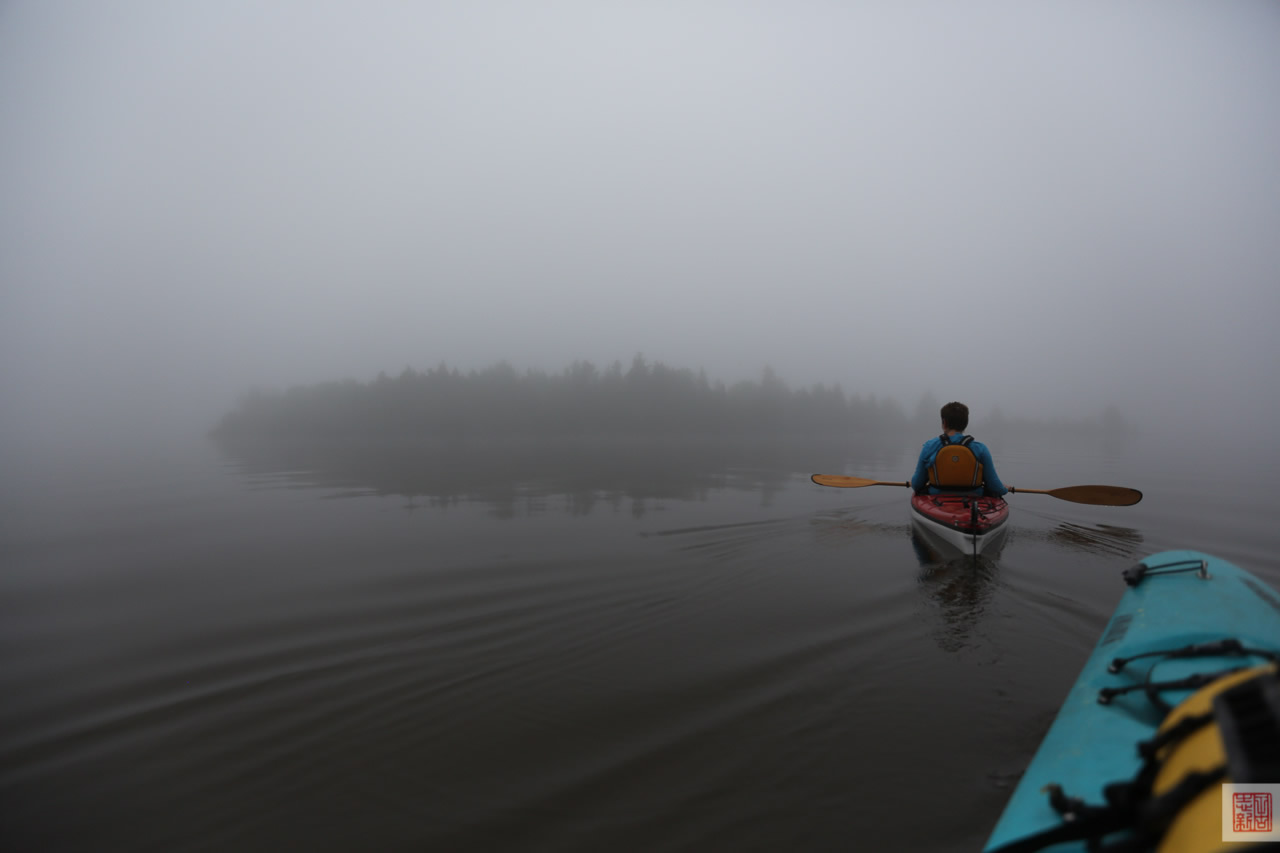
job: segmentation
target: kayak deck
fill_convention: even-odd
[[[998,539],[1007,528],[1009,507],[1002,498],[981,496],[940,494],[936,495],[914,495],[911,501],[911,516],[914,525],[933,537],[965,553],[980,554],[986,546]]]
[[[976,497],[968,495],[913,495],[911,502],[913,514],[929,522],[972,536],[982,536],[991,533],[1006,523],[1009,515],[1009,505],[1000,497]]]
[[[1125,574],[1129,586],[1006,807],[984,849],[992,850],[1064,824],[1045,792],[1051,784],[1090,803],[1106,803],[1105,786],[1134,777],[1142,762],[1135,745],[1153,736],[1165,713],[1149,699],[1145,685],[1263,664],[1268,658],[1248,650],[1275,649],[1280,642],[1280,597],[1247,572],[1223,560],[1193,551],[1172,551],[1151,555]],[[1206,651],[1227,639],[1238,641],[1246,652],[1181,656],[1157,654],[1207,643]],[[1172,706],[1188,696],[1194,688],[1163,689],[1158,698]],[[1082,840],[1051,846],[1052,851],[1087,851],[1088,844]]]

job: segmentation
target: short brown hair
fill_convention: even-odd
[[[967,427],[969,419],[969,411],[967,405],[957,402],[950,402],[941,407],[941,418],[945,428],[963,432]]]

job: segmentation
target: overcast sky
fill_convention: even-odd
[[[969,2],[517,2],[8,0],[0,6],[0,389],[7,426],[47,434],[175,415],[210,424],[241,390],[450,363],[465,369],[498,361],[555,370],[580,357],[604,364],[636,353],[733,381],[772,366],[791,383],[840,382],[850,391],[895,395],[909,407],[923,391],[1009,412],[1062,414],[1115,402],[1134,412],[1274,420],[1280,413],[1280,4],[1272,2],[991,3]]]

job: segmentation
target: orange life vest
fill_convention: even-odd
[[[971,490],[983,486],[983,467],[977,460],[975,455],[969,446],[973,441],[972,436],[965,436],[960,442],[952,443],[947,435],[943,434],[941,438],[942,444],[928,468],[929,484],[936,488],[947,490]]]

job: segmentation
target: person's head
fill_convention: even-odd
[[[941,418],[944,429],[953,430],[963,432],[967,427],[969,419],[969,411],[967,405],[957,402],[950,402],[941,407]]]

